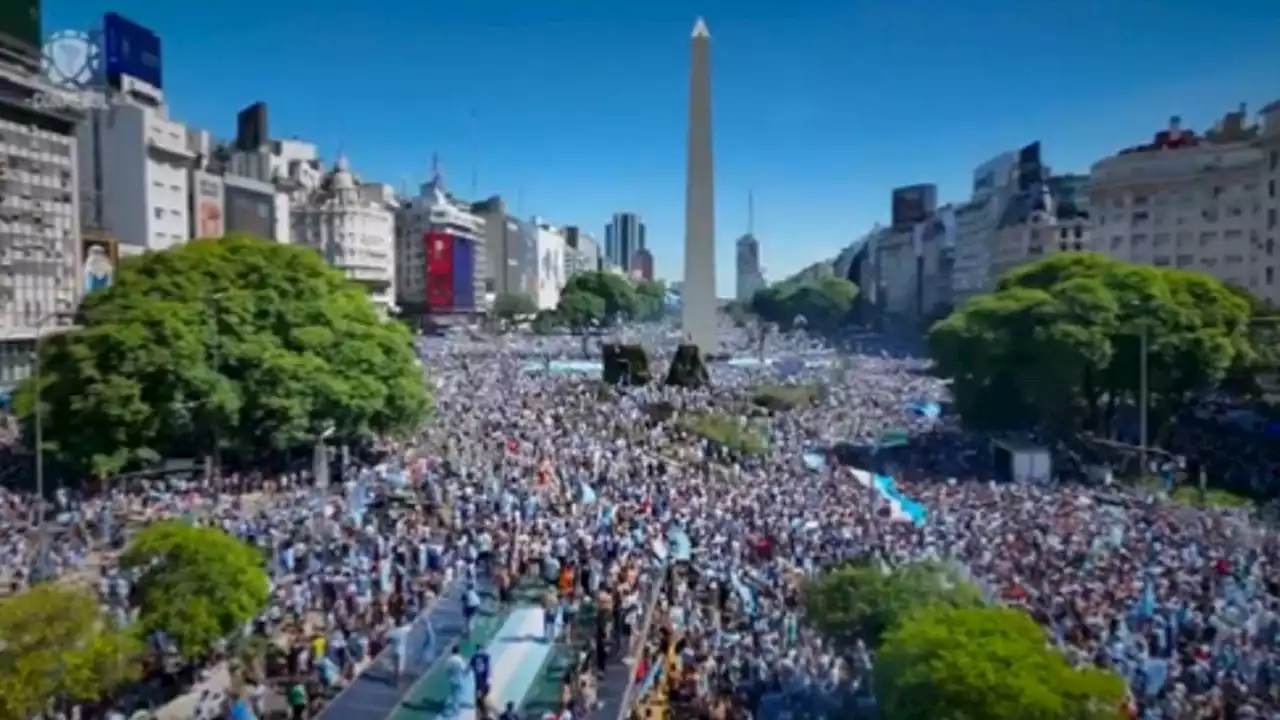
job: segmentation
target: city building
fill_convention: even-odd
[[[759,291],[763,289],[766,285],[760,261],[760,244],[757,238],[749,232],[736,240],[735,291],[736,300],[747,302]]]
[[[1261,112],[1261,131],[1257,142],[1265,154],[1263,176],[1260,183],[1266,188],[1262,194],[1261,234],[1259,239],[1268,262],[1261,269],[1263,291],[1256,293],[1267,303],[1275,304],[1277,300],[1274,254],[1277,243],[1280,239],[1280,156],[1280,100],[1266,105]]]
[[[291,235],[295,243],[314,248],[334,267],[344,272],[348,278],[366,287],[373,301],[385,309],[391,309],[395,299],[395,220],[392,208],[363,194],[360,183],[350,170],[345,157],[340,157],[315,191],[293,203],[291,210]]]
[[[535,232],[524,222],[508,213],[505,201],[501,196],[493,196],[487,199],[472,204],[471,211],[482,220],[484,228],[483,242],[489,273],[487,286],[495,296],[505,294],[522,294],[535,299],[537,292],[537,260]]]
[[[991,251],[990,278],[996,279],[1017,265],[1061,252],[1079,252],[1093,249],[1090,216],[1075,204],[1073,195],[1074,175],[1061,183],[1051,176],[1046,181],[1014,195],[1002,214]]]
[[[405,316],[423,319],[429,315],[474,313],[481,309],[490,285],[486,249],[488,222],[473,210],[471,205],[452,196],[445,189],[437,161],[429,180],[421,186],[418,196],[402,199],[396,212],[396,279],[397,303]]]
[[[631,277],[636,280],[651,281],[654,279],[654,258],[651,252],[646,248],[642,248],[636,252],[631,265]]]
[[[1263,205],[1274,205],[1267,182],[1271,177],[1269,151],[1275,138],[1262,134],[1258,125],[1250,124],[1244,107],[1226,114],[1216,126],[1202,134],[1184,128],[1176,116],[1147,143],[1124,150],[1093,165],[1086,192],[1094,214],[1095,249],[1127,261],[1202,271],[1251,291],[1265,300],[1276,301],[1280,296],[1276,285],[1275,228]],[[1274,113],[1264,114],[1264,125]]]
[[[27,100],[48,88],[36,72],[39,67],[39,35],[37,26],[33,44],[12,56],[7,51],[0,54],[0,394],[5,394],[30,374],[37,336],[58,331],[58,314],[75,310],[87,286],[95,288],[110,282],[118,252],[114,237],[100,232],[81,234],[82,207],[79,189],[77,122],[81,119],[78,114],[62,112],[36,112]]]
[[[188,130],[183,124],[170,119],[160,92],[150,95],[136,89],[115,94],[115,101],[109,109],[93,109],[77,128],[79,155],[78,160],[85,211],[95,225],[118,238],[120,252],[126,255],[165,249],[185,243],[190,237],[192,221],[189,215],[190,199],[190,172],[197,157],[188,146]]]
[[[620,212],[614,214],[605,231],[605,257],[611,265],[629,273],[633,259],[638,251],[646,248],[645,225],[637,214],[626,212]]]
[[[588,233],[575,226],[566,226],[564,230],[566,249],[566,279],[580,273],[599,271],[601,264],[600,247],[598,241]]]
[[[565,263],[566,243],[562,230],[544,221],[540,218],[534,217],[528,222],[534,234],[537,261],[536,290],[533,299],[540,310],[553,309],[558,305],[561,291],[565,284]]]
[[[1011,151],[1002,153],[980,164],[973,172],[970,199],[953,207],[954,239],[951,254],[953,303],[973,294],[990,289],[995,279],[991,272],[991,253],[1003,211],[1017,187],[1019,153]]]

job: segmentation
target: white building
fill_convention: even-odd
[[[110,108],[93,110],[77,128],[79,169],[86,217],[95,225],[118,239],[121,254],[128,255],[150,250],[162,250],[187,242],[191,231],[189,174],[196,157],[188,145],[188,132],[184,125],[168,118],[167,110],[159,93],[148,95],[135,90],[117,93]],[[124,77],[121,82],[127,85],[131,78]]]
[[[1276,207],[1270,180],[1274,178],[1269,156],[1276,138],[1261,133],[1259,126],[1249,124],[1244,107],[1227,114],[1217,126],[1201,135],[1181,127],[1176,117],[1147,144],[1125,150],[1094,165],[1087,192],[1094,214],[1094,249],[1127,261],[1202,271],[1249,290],[1271,302],[1280,301],[1280,288],[1276,284],[1275,215],[1264,210]],[[1263,121],[1274,123],[1274,109]]]
[[[996,278],[991,274],[992,252],[1002,214],[1013,193],[1017,178],[1017,152],[1004,152],[981,164],[974,170],[970,200],[954,207],[954,243],[952,251],[952,291],[955,301],[989,289]]]
[[[559,303],[560,293],[566,282],[566,245],[565,238],[561,230],[536,217],[529,221],[535,232],[535,250],[538,264],[535,302],[539,309],[552,309]]]
[[[83,293],[82,264],[85,256],[81,236],[75,116],[34,113],[27,107],[0,100],[0,389],[7,390],[29,375],[37,335],[55,330],[54,315],[75,309]],[[21,97],[34,91],[35,82],[25,70],[0,65],[0,97]]]
[[[403,309],[415,314],[425,314],[435,311],[472,311],[477,308],[458,308],[452,298],[458,296],[482,299],[486,293],[484,266],[476,267],[474,275],[470,278],[471,292],[461,294],[450,292],[448,302],[436,305],[427,294],[428,260],[426,242],[429,232],[444,232],[450,239],[463,238],[477,247],[483,247],[486,240],[486,220],[472,211],[470,204],[453,197],[445,190],[442,177],[436,164],[428,181],[420,186],[420,192],[416,197],[402,198],[396,212],[396,280],[397,304]],[[475,253],[476,265],[483,265],[480,261],[487,258],[487,253]]]
[[[760,261],[760,243],[752,234],[748,233],[739,238],[736,242],[736,262],[735,269],[736,299],[740,301],[750,301],[758,291],[763,289],[766,285]]]
[[[293,204],[291,215],[291,235],[293,242],[314,248],[333,266],[345,272],[350,279],[368,287],[372,300],[384,308],[390,308],[394,302],[395,261],[394,257],[395,235],[393,210],[384,203],[362,196],[360,183],[350,171],[345,158],[340,157],[329,174],[323,179],[318,189]]]

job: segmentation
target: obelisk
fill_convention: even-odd
[[[710,36],[706,23],[699,17],[692,30],[688,118],[685,225],[685,272],[682,292],[683,312],[683,330],[688,340],[697,345],[703,355],[717,352],[717,302],[715,286],[714,192],[712,150],[710,70]]]

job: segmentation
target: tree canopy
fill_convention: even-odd
[[[859,638],[872,648],[878,647],[884,635],[920,609],[935,604],[958,607],[974,607],[981,604],[981,595],[975,587],[950,569],[936,563],[921,562],[906,565],[889,572],[875,564],[853,564],[834,569],[816,578],[806,586],[804,595],[806,614],[825,635],[840,646],[849,647]]]
[[[307,444],[325,429],[344,441],[408,431],[421,425],[431,404],[406,327],[381,318],[364,292],[310,249],[236,236],[192,241],[180,247],[124,260],[111,288],[87,296],[76,319],[78,328],[46,340],[40,357],[46,450],[70,471],[103,477],[167,457],[198,457],[212,452],[215,436],[224,455],[249,461]],[[30,379],[15,392],[15,410],[28,426],[33,422],[35,387]]]
[[[873,684],[878,706],[886,720],[932,720],[936,718],[975,720],[1110,720],[1118,719],[1124,694],[1123,681],[1115,674],[1095,669],[1075,669],[1046,640],[1045,633],[1025,613],[1013,608],[929,605],[889,631],[879,651],[873,673]]]
[[[988,431],[1036,427],[1059,433],[1083,429],[1109,434],[1120,400],[1137,401],[1145,341],[1150,395],[1154,416],[1170,417],[1193,393],[1218,386],[1233,366],[1253,364],[1255,353],[1249,337],[1250,306],[1240,293],[1209,276],[1182,270],[1124,263],[1099,254],[1071,252],[1024,265],[1004,275],[993,292],[971,297],[931,328],[928,339],[940,373],[952,378],[955,406],[968,423]]]
[[[535,315],[538,311],[537,305],[529,295],[522,293],[506,293],[498,295],[494,300],[493,307],[493,314],[501,319],[508,320],[518,317]]]
[[[661,319],[666,314],[666,285],[660,280],[641,280],[636,283],[635,290],[637,298],[637,307],[632,319],[641,322],[649,322]]]
[[[117,626],[89,591],[63,584],[44,583],[0,601],[0,720],[25,720],[43,712],[51,700],[91,701],[99,699],[123,683],[139,676],[142,644],[131,628]]]
[[[556,314],[565,325],[576,331],[581,331],[593,326],[600,325],[605,321],[607,305],[605,300],[600,296],[581,290],[577,290],[561,295]]]
[[[191,525],[181,521],[167,521],[148,526],[134,536],[121,559],[121,566],[141,572],[136,585],[140,627],[148,634],[162,632],[171,640],[184,658],[196,658],[207,652],[219,641],[233,635],[266,606],[269,596],[269,583],[261,551],[216,528]]]
[[[761,319],[784,328],[800,325],[820,330],[837,330],[849,321],[858,293],[858,287],[847,279],[836,276],[829,266],[824,266],[814,275],[794,278],[758,291],[751,300],[751,310]]]
[[[595,271],[576,274],[570,277],[561,292],[562,297],[581,293],[598,297],[604,302],[603,320],[609,324],[619,319],[625,320],[637,317],[641,308],[641,301],[636,289],[628,279],[615,273],[604,271]]]

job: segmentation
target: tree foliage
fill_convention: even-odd
[[[661,319],[666,313],[666,284],[657,280],[642,280],[636,283],[635,290],[637,298],[637,308],[632,319],[641,322],[651,322]]]
[[[828,266],[823,266],[814,275],[795,278],[758,291],[752,298],[751,309],[763,321],[774,323],[785,330],[795,326],[801,317],[804,326],[820,330],[837,330],[849,321],[859,289],[847,279],[836,276]]]
[[[518,317],[535,315],[538,311],[537,305],[529,295],[521,293],[507,293],[498,295],[494,300],[492,312],[495,316],[504,320],[510,320]]]
[[[266,605],[269,597],[269,583],[260,551],[217,528],[195,526],[179,521],[167,521],[148,526],[133,538],[121,559],[121,566],[141,572],[136,586],[140,626],[148,633],[161,632],[168,636],[185,658],[197,658],[210,650],[216,642],[238,631]]]
[[[971,297],[929,331],[930,344],[940,372],[952,378],[955,406],[969,424],[992,430],[1034,427],[1059,432],[1086,429],[1109,434],[1120,400],[1137,401],[1145,336],[1150,396],[1156,417],[1170,417],[1192,393],[1218,386],[1233,365],[1254,362],[1248,331],[1250,308],[1239,294],[1207,275],[1174,269],[1123,263],[1095,253],[1061,254],[1016,268],[1002,278],[994,292]]]
[[[698,412],[681,417],[677,424],[687,432],[707,439],[727,450],[747,455],[761,455],[767,452],[767,444],[757,428],[739,416],[717,412]]]
[[[1122,680],[1114,674],[1094,669],[1075,670],[1046,640],[1044,632],[1025,613],[1012,608],[930,605],[889,631],[878,654],[872,677],[878,706],[886,720],[929,720],[947,718],[994,720],[1114,720],[1119,718],[1124,689]]]
[[[576,274],[569,279],[562,291],[562,297],[583,294],[597,296],[604,304],[603,320],[610,323],[620,319],[624,320],[637,317],[641,306],[641,302],[635,287],[623,276],[608,271],[596,271]]]
[[[607,302],[600,296],[580,290],[575,290],[561,295],[556,312],[556,317],[572,330],[580,332],[590,327],[601,325],[606,321]]]
[[[220,438],[223,454],[250,460],[309,443],[322,430],[332,428],[336,437],[349,441],[418,428],[431,403],[415,358],[408,329],[380,317],[363,291],[309,249],[243,237],[216,240],[198,240],[173,249],[124,260],[111,288],[86,297],[74,330],[45,341],[41,356],[46,450],[72,471],[102,477],[165,457],[198,457],[211,451],[214,436]],[[15,393],[15,409],[28,425],[33,421],[35,385],[28,380]]]
[[[955,607],[973,607],[982,604],[981,595],[975,587],[950,569],[935,563],[924,562],[906,565],[889,572],[874,564],[846,565],[819,576],[805,587],[804,602],[807,615],[825,635],[840,646],[849,647],[859,638],[871,648],[878,647],[886,633],[923,608],[934,604]]]
[[[123,683],[140,676],[139,660],[143,646],[130,627],[117,627],[89,591],[61,584],[45,583],[0,601],[0,720],[26,720],[42,712],[48,702],[55,700],[91,701],[99,699]]]

